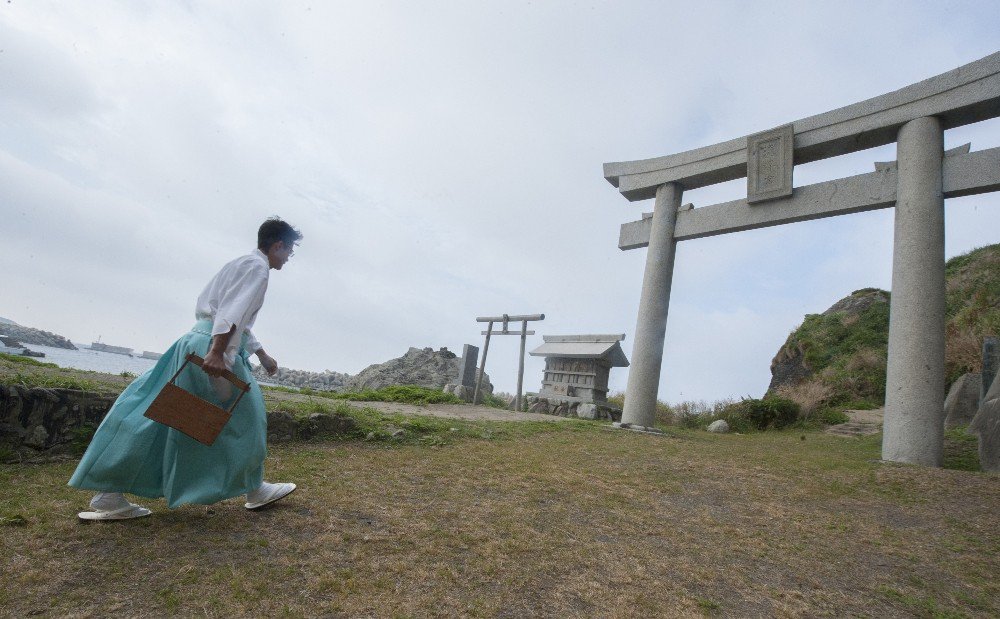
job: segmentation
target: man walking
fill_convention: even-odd
[[[68,485],[98,491],[89,504],[93,510],[79,513],[83,520],[120,520],[150,515],[150,510],[129,502],[122,493],[152,498],[164,497],[170,509],[188,503],[209,504],[245,493],[247,509],[257,509],[287,496],[297,487],[291,483],[268,483],[263,481],[263,464],[266,453],[266,414],[261,390],[251,374],[248,356],[255,353],[267,373],[274,374],[278,366],[250,332],[266,293],[270,269],[280,270],[292,255],[302,235],[289,224],[277,217],[266,220],[259,228],[257,250],[227,263],[211,280],[196,301],[196,325],[174,343],[150,370],[133,381],[117,400],[103,420]],[[233,395],[221,376],[226,369],[251,386],[247,397],[241,399],[215,442],[209,447],[174,429],[143,416],[164,385],[179,370],[189,352],[204,357],[203,372],[189,365],[177,378],[176,385],[220,407]]]

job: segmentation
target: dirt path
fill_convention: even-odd
[[[502,421],[548,421],[553,422],[568,421],[563,417],[534,413],[518,412],[483,406],[454,404],[431,404],[424,406],[387,402],[359,402],[349,401],[353,406],[374,408],[384,413],[398,413],[408,415],[425,415],[448,418],[471,420]]]
[[[879,433],[882,429],[884,409],[880,408],[871,410],[848,410],[844,411],[850,419],[850,421],[827,428],[825,432],[829,434],[840,436],[859,436],[875,434]]]
[[[346,401],[352,406],[362,408],[372,408],[384,413],[395,414],[431,416],[456,419],[491,421],[537,421],[560,422],[569,420],[563,417],[534,413],[518,412],[479,405],[463,404],[440,404],[418,405],[388,402]],[[287,401],[306,402],[310,400],[310,396],[278,391],[266,390],[265,401]],[[328,402],[336,400],[323,400]]]

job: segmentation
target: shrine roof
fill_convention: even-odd
[[[544,344],[529,352],[531,356],[588,359],[602,359],[608,361],[612,367],[629,367],[629,362],[622,349],[619,342],[625,337],[621,335],[592,335],[570,336],[543,336]]]

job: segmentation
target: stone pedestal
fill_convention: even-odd
[[[676,183],[667,183],[657,188],[650,239],[648,247],[630,371],[627,385],[622,423],[650,427],[654,425],[658,389],[662,360],[676,243],[673,236],[682,196],[682,187]]]
[[[884,429],[882,455],[884,460],[934,466],[941,466],[943,448],[944,346],[945,302],[944,273],[944,204],[942,180],[943,133],[940,121],[932,116],[909,121],[900,130],[898,136],[898,182],[896,206]]]

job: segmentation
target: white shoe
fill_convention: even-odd
[[[291,494],[297,488],[294,483],[273,483],[263,482],[258,489],[246,495],[247,501],[244,507],[249,510],[254,510],[275,502]]]
[[[149,509],[131,503],[120,493],[99,492],[90,500],[90,505],[93,511],[83,512],[78,513],[78,518],[87,521],[110,520],[123,520],[144,517],[152,514]]]

